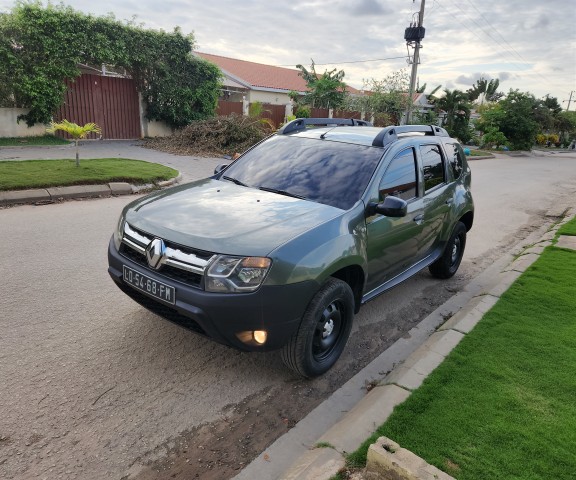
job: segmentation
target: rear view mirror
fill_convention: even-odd
[[[407,213],[407,202],[400,198],[394,196],[388,195],[384,200],[384,201],[377,204],[373,203],[369,204],[366,212],[368,216],[372,215],[377,214],[383,215],[389,217],[404,217]]]
[[[225,169],[228,165],[229,164],[220,164],[216,166],[214,170],[214,175],[218,174]]]

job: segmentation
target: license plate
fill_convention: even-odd
[[[174,305],[175,303],[175,288],[155,280],[124,265],[123,268],[123,278],[126,283],[135,288],[155,298]]]

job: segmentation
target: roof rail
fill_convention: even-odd
[[[390,126],[383,129],[374,139],[372,144],[373,146],[384,147],[394,142],[398,139],[398,134],[411,133],[423,133],[430,136],[437,136],[448,137],[450,136],[444,128],[433,125],[405,125],[401,126]]]
[[[342,118],[299,118],[286,124],[278,130],[277,134],[288,134],[296,131],[305,130],[307,126],[324,126],[331,125],[354,126],[372,126],[371,123],[363,120]]]

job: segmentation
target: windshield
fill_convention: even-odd
[[[270,138],[247,153],[231,165],[220,178],[263,190],[274,191],[347,210],[359,200],[367,185],[383,153],[381,149],[367,146],[292,136],[282,136],[278,135]]]

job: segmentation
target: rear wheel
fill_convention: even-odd
[[[445,279],[452,277],[458,269],[462,259],[466,242],[466,226],[461,222],[457,222],[457,223],[441,257],[429,266],[429,270],[434,277]]]
[[[283,349],[281,353],[285,365],[303,377],[312,378],[323,374],[333,366],[343,351],[351,330],[354,313],[354,298],[350,286],[345,282],[331,277],[324,285],[311,301],[305,312],[298,330]]]

